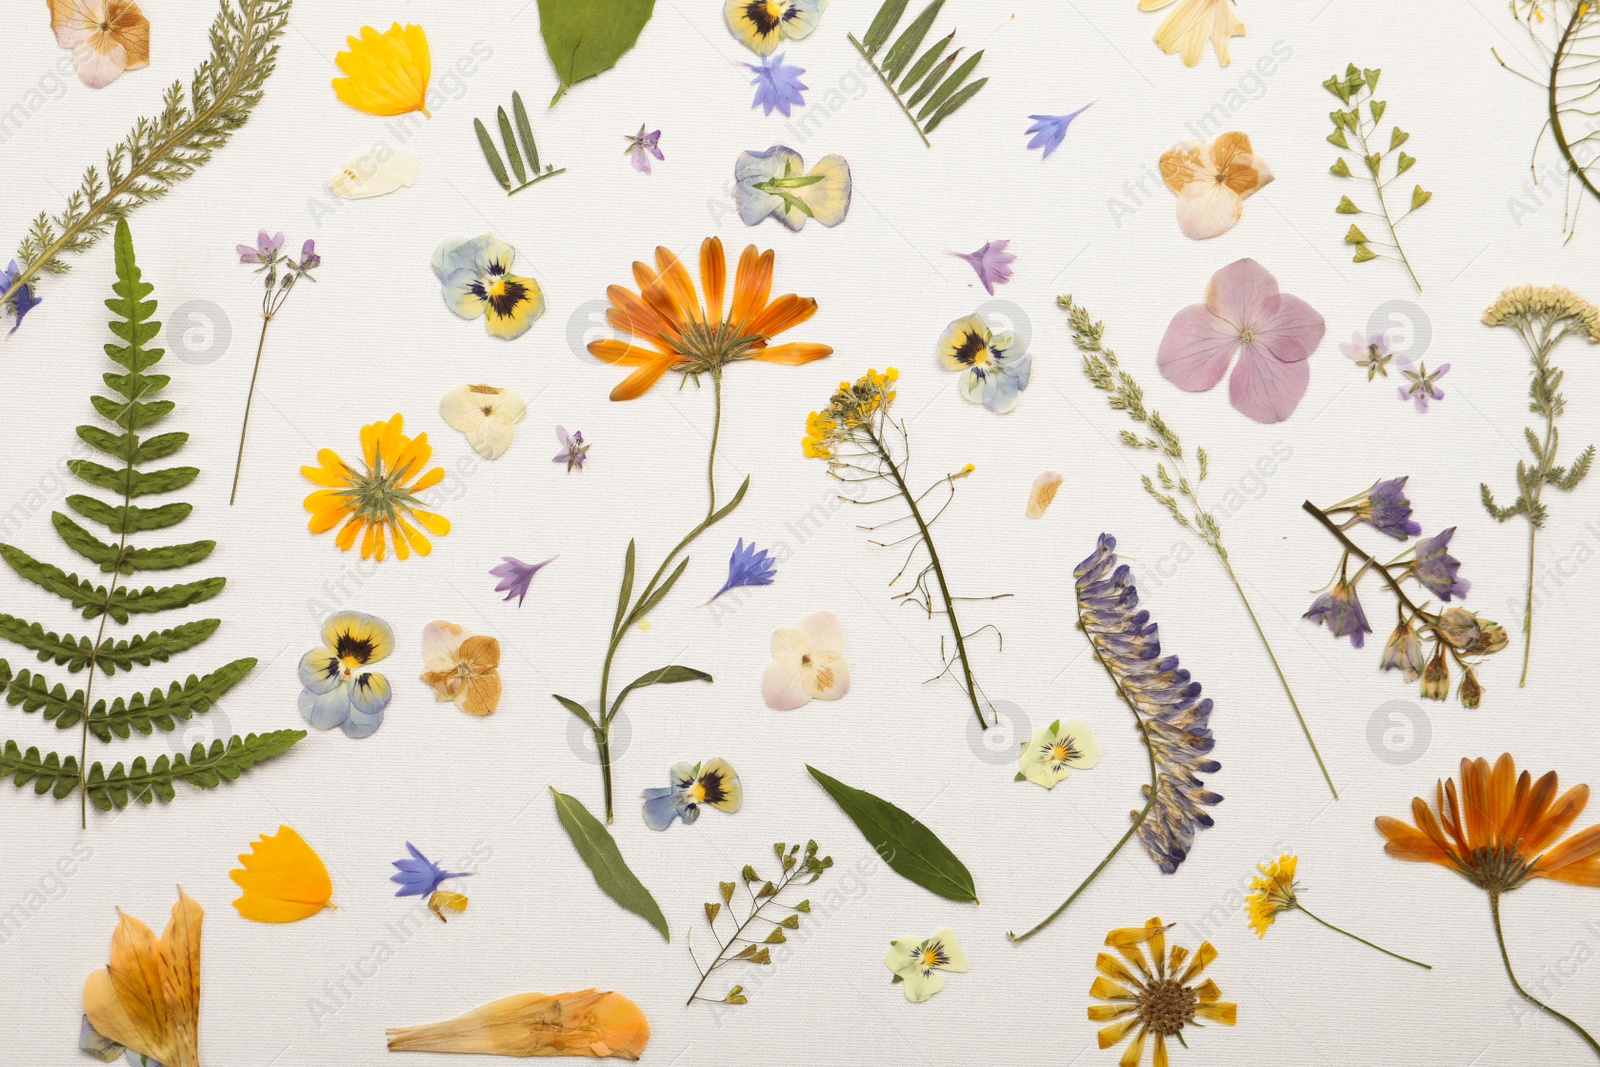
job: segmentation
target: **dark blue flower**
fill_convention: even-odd
[[[1030,149],[1044,147],[1042,158],[1047,158],[1063,141],[1070,125],[1076,117],[1092,105],[1092,102],[1068,114],[1056,116],[1044,115],[1033,115],[1027,116],[1035,122],[1024,133],[1034,135],[1026,147]]]
[[[1353,646],[1358,649],[1363,647],[1365,634],[1372,632],[1353,585],[1341,578],[1335,584],[1332,590],[1319,596],[1305,615],[1315,623],[1326,624],[1336,637],[1349,637]]]
[[[756,95],[752,106],[760,106],[768,116],[776,109],[785,117],[790,117],[792,106],[805,106],[801,93],[809,87],[799,80],[805,69],[796,66],[783,64],[783,53],[762,57],[761,64],[742,64],[757,74],[751,83],[756,86]]]
[[[1452,527],[1418,542],[1415,548],[1413,571],[1418,581],[1442,601],[1464,597],[1470,588],[1470,582],[1457,576],[1461,562],[1449,554],[1447,548],[1456,528]]]
[[[776,573],[775,562],[766,550],[758,550],[753,542],[746,546],[741,537],[730,557],[727,582],[707,601],[708,605],[732,588],[772,584]]]
[[[1378,530],[1400,541],[1421,533],[1421,526],[1411,519],[1412,509],[1404,491],[1408,475],[1377,482],[1369,491],[1365,499],[1356,504],[1353,510],[1358,518]]]
[[[4,300],[14,313],[15,321],[7,336],[15,332],[20,325],[27,312],[40,303],[41,299],[34,296],[30,284],[24,284],[16,287],[15,291],[11,291],[22,271],[14,258],[5,270],[0,272],[0,293],[9,293]]]
[[[496,592],[506,591],[505,600],[510,600],[514,595],[518,600],[518,606],[521,606],[532,580],[539,570],[555,559],[556,557],[534,564],[525,563],[513,557],[505,556],[503,562],[490,570],[490,575],[502,579],[495,588]]]
[[[400,885],[401,889],[396,892],[395,896],[424,895],[432,892],[445,880],[469,875],[473,872],[446,872],[438,865],[429,860],[408,841],[406,846],[412,858],[393,861],[393,866],[397,868],[399,873],[392,875],[390,880]]]

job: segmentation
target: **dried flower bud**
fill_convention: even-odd
[[[1483,691],[1474,671],[1471,667],[1467,667],[1459,687],[1458,695],[1464,707],[1474,710],[1480,706]]]
[[[1443,701],[1447,697],[1449,689],[1449,670],[1446,661],[1446,646],[1441,642],[1436,647],[1435,653],[1422,672],[1422,696],[1427,699]]]
[[[1481,638],[1477,616],[1464,608],[1454,607],[1445,610],[1441,615],[1437,630],[1451,646],[1457,649],[1466,649],[1475,644]]]

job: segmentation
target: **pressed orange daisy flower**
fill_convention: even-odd
[[[1168,1067],[1167,1040],[1173,1038],[1186,1045],[1181,1033],[1186,1026],[1203,1026],[1199,1018],[1234,1026],[1238,1006],[1220,1000],[1221,992],[1212,979],[1194,982],[1218,954],[1210,942],[1203,942],[1190,961],[1188,948],[1174,945],[1168,955],[1164,933],[1171,927],[1155,916],[1139,928],[1122,928],[1109,931],[1105,944],[1116,949],[1123,959],[1104,952],[1097,955],[1096,967],[1100,973],[1090,989],[1090,996],[1109,1003],[1088,1006],[1088,1020],[1112,1023],[1098,1031],[1099,1048],[1110,1048],[1132,1033],[1133,1039],[1118,1061],[1120,1067],[1137,1067],[1148,1039],[1153,1037],[1153,1067]],[[1148,962],[1143,947],[1148,944],[1150,955]]]
[[[605,338],[588,344],[590,353],[607,362],[638,368],[611,391],[611,400],[628,400],[643,394],[669,370],[691,375],[709,373],[717,382],[725,365],[746,358],[795,366],[828,356],[834,350],[828,345],[804,342],[769,345],[770,338],[809,319],[818,310],[814,298],[786,294],[770,299],[775,257],[773,250],[761,252],[752,244],[741,253],[726,317],[723,308],[727,264],[720,238],[709,237],[701,245],[700,268],[703,305],[688,270],[676,254],[663,246],[656,249],[654,268],[637,260],[632,267],[639,293],[617,285],[608,286],[608,321],[615,327],[650,346]]]
[[[1558,795],[1558,776],[1553,770],[1534,781],[1528,771],[1517,773],[1513,758],[1506,752],[1491,766],[1485,758],[1460,760],[1460,790],[1453,779],[1436,782],[1435,810],[1421,797],[1412,799],[1413,826],[1385,815],[1376,818],[1376,827],[1386,840],[1385,852],[1402,859],[1434,863],[1452,870],[1488,893],[1496,935],[1505,969],[1519,994],[1579,1033],[1599,1056],[1600,1046],[1580,1025],[1528,993],[1516,979],[1506,950],[1499,907],[1500,896],[1536,878],[1600,887],[1600,824],[1560,840],[1586,806],[1590,787],[1581,783]]]
[[[432,451],[425,432],[414,438],[403,435],[403,415],[361,427],[364,470],[347,463],[329,448],[318,452],[319,466],[302,466],[302,474],[324,488],[308,495],[303,504],[312,514],[308,524],[312,533],[322,533],[343,522],[335,540],[340,550],[349,550],[360,534],[362,558],[385,559],[386,541],[392,538],[395,556],[406,560],[413,550],[422,556],[431,553],[431,543],[417,525],[440,537],[450,531],[449,519],[421,508],[419,494],[443,480],[446,471],[438,466],[423,473]]]

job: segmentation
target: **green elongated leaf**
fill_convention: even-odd
[[[205,601],[219,594],[226,584],[226,578],[214,577],[193,582],[176,584],[158,588],[148,586],[141,590],[119,588],[111,599],[107,611],[120,622],[125,622],[128,615],[145,614],[174,609]]]
[[[74,607],[81,610],[85,619],[95,617],[104,612],[109,593],[105,586],[97,587],[73,575],[69,575],[54,565],[40,561],[13,546],[0,544],[0,557],[21,577],[71,602]]]
[[[45,631],[41,625],[0,613],[0,637],[35,651],[41,661],[53,661],[58,665],[66,665],[71,672],[79,671],[88,661],[93,651],[93,644],[85,637],[76,638]]]
[[[106,572],[116,569],[120,554],[118,547],[99,540],[66,515],[57,512],[52,514],[53,524],[67,546],[90,562],[94,563]]]
[[[76,494],[66,497],[66,503],[81,515],[106,526],[115,534],[121,534],[169,527],[185,519],[192,511],[192,505],[185,503],[174,503],[147,508],[129,504],[111,505],[91,496]]]
[[[527,171],[508,115],[503,106],[497,109],[497,122],[506,153],[518,185],[525,183],[527,179]]]
[[[508,192],[511,188],[511,182],[504,163],[492,138],[481,120],[474,118],[474,128],[486,161],[499,184]]]
[[[609,832],[576,798],[563,794],[551,787],[558,818],[580,856],[589,868],[598,886],[620,906],[644,918],[670,943],[670,932],[667,922],[654,898],[628,867]]]
[[[656,590],[641,600],[629,617],[629,626],[645,617],[665,598],[687,567],[689,560],[685,557]]]
[[[592,728],[598,726],[588,710],[581,704],[558,694],[551,694],[554,698],[573,714]]]
[[[145,549],[131,549],[124,553],[124,573],[130,573],[134,570],[164,570],[186,566],[206,558],[214,549],[216,542],[211,540]]]
[[[42,755],[37,747],[30,747],[24,753],[15,742],[8,739],[0,749],[0,777],[9,776],[15,786],[20,788],[32,781],[36,795],[50,793],[58,800],[70,794],[79,784],[78,762],[75,756],[62,757],[54,752]]]
[[[552,107],[575,83],[612,68],[636,42],[640,33],[653,14],[654,0],[538,0],[541,33],[549,56],[561,83],[551,102]]]
[[[987,84],[988,78],[982,78],[964,87],[947,100],[932,116],[923,127],[925,133],[936,129],[944,120],[977,94]]]
[[[905,878],[939,896],[952,900],[977,902],[973,878],[964,864],[922,823],[898,807],[872,794],[844,784],[807,764],[807,769],[854,823],[888,866]]]
[[[162,419],[175,408],[174,402],[164,400],[145,402],[135,402],[115,401],[95,394],[90,397],[91,403],[104,418],[126,430],[137,431]]]
[[[1420,185],[1416,185],[1411,198],[1410,210],[1413,211],[1419,208],[1428,202],[1431,198],[1433,194],[1429,191],[1424,190]]]
[[[189,721],[194,715],[206,713],[230,689],[246,676],[257,664],[256,658],[248,657],[234,661],[203,677],[191,674],[184,683],[173,681],[165,692],[156,687],[147,695],[138,692],[128,699],[117,697],[108,708],[104,701],[98,701],[90,714],[87,729],[103,742],[109,742],[113,736],[127,739],[133,730],[147,736],[157,729],[166,732],[175,729],[178,721]]]
[[[21,706],[25,713],[43,712],[44,720],[54,722],[58,728],[63,729],[76,725],[82,718],[86,695],[81,689],[69,695],[59,682],[52,687],[44,676],[24,668],[13,674],[10,666],[4,659],[0,659],[0,690],[9,706]]]
[[[943,79],[954,63],[961,54],[964,49],[956,48],[929,72],[915,92],[906,101],[906,106],[908,110],[916,107]]]
[[[625,565],[613,626],[613,635],[620,628],[626,610],[631,598],[631,594],[635,576],[636,558],[636,543],[631,538],[625,557]]]
[[[160,756],[151,764],[141,755],[127,768],[119,761],[108,773],[98,761],[90,767],[85,784],[89,802],[102,811],[125,807],[133,799],[147,805],[157,798],[168,803],[175,797],[174,782],[181,780],[201,789],[215,788],[223,781],[233,781],[259,763],[282,753],[307,736],[304,730],[280,730],[261,735],[231,736],[225,744],[221,739],[214,740],[209,748],[197,742],[189,755]]]
[[[873,56],[886,41],[903,15],[909,0],[885,0],[868,29],[862,43],[864,49],[869,56]]]
[[[882,65],[883,71],[889,81],[894,81],[919,47],[929,31],[945,0],[933,0],[930,4],[914,19],[885,55]]]
[[[943,56],[945,47],[953,41],[955,30],[938,41],[921,56],[909,69],[898,88],[897,93],[902,96],[927,73],[930,68]]]
[[[171,380],[169,376],[161,374],[142,374],[138,373],[120,374],[108,372],[102,375],[103,381],[111,388],[120,393],[128,400],[138,400],[151,393],[159,391],[169,385]]]
[[[512,96],[513,114],[523,150],[528,158],[528,167],[536,176],[541,168],[536,144],[527,112],[519,92],[514,91]]]
[[[707,528],[719,522],[740,504],[744,498],[749,488],[749,477],[748,474],[729,503],[716,511],[707,522]]]
[[[982,59],[984,52],[981,50],[971,56],[940,84],[938,88],[930,95],[917,114],[918,122],[922,121],[931,115],[954,94]]]
[[[219,619],[207,619],[184,623],[169,629],[114,642],[107,640],[102,642],[95,657],[96,664],[108,675],[115,673],[115,669],[131,670],[134,662],[147,667],[153,661],[165,661],[172,655],[196,646],[211,636],[221,623]]]
[[[176,467],[147,472],[142,472],[130,467],[114,469],[92,461],[77,459],[68,461],[67,466],[70,471],[89,484],[131,497],[175,491],[193,482],[200,472],[197,467]]]
[[[627,685],[617,696],[612,706],[612,714],[621,705],[625,697],[636,688],[659,684],[671,684],[692,681],[713,681],[712,675],[699,670],[679,665],[670,665],[655,671],[646,673]]]

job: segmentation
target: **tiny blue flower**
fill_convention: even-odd
[[[740,537],[729,561],[728,581],[706,603],[710,603],[732,588],[772,584],[776,573],[775,562],[766,550],[758,550],[753,542],[747,546]]]
[[[1027,116],[1035,122],[1024,133],[1034,135],[1026,147],[1030,149],[1043,147],[1043,158],[1047,158],[1064,140],[1069,127],[1076,117],[1092,106],[1092,102],[1068,114],[1055,116],[1045,115],[1033,115]]]
[[[783,53],[762,57],[761,64],[740,64],[757,73],[751,84],[756,85],[756,94],[752,107],[760,106],[768,116],[776,109],[785,117],[790,117],[792,106],[805,106],[801,93],[808,88],[800,79],[805,70],[797,66],[783,64]]]
[[[13,259],[5,270],[0,272],[0,293],[10,293],[4,300],[10,305],[15,317],[15,321],[7,336],[16,332],[27,312],[40,303],[41,299],[34,296],[30,285],[24,284],[16,287],[15,292],[11,291],[21,273],[18,263]]]
[[[399,896],[431,894],[444,880],[469,875],[474,872],[446,872],[437,864],[429,860],[408,841],[406,846],[412,858],[393,861],[392,865],[399,871],[389,879],[402,887],[394,895]]]

